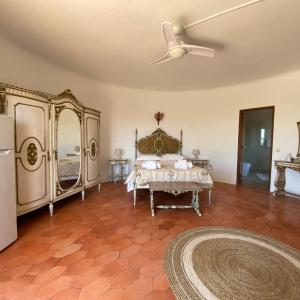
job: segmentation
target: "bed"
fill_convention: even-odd
[[[149,189],[149,182],[172,182],[176,183],[181,182],[188,182],[198,184],[201,191],[205,189],[209,191],[209,204],[211,201],[211,197],[213,186],[213,181],[210,172],[206,169],[194,166],[188,169],[179,169],[175,168],[176,161],[182,157],[182,130],[180,133],[180,139],[177,139],[167,134],[166,132],[159,128],[148,136],[138,139],[138,131],[136,130],[135,152],[136,160],[134,170],[129,175],[126,181],[128,192],[133,192],[133,204],[136,205],[138,189]],[[150,161],[159,161],[159,168],[155,169],[146,169],[142,167],[143,163],[143,159],[147,160],[148,157]],[[182,191],[174,191],[174,195],[178,194]],[[141,156],[144,158],[140,160]]]
[[[80,169],[80,156],[76,155],[71,155],[73,156],[68,155],[63,157],[59,159],[58,164],[58,176],[60,180],[60,181],[73,180],[77,180],[79,175]]]

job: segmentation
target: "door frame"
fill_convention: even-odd
[[[242,154],[242,150],[243,152],[242,145],[242,144],[244,124],[243,119],[244,121],[244,114],[245,112],[261,110],[270,109],[272,110],[272,117],[271,136],[271,140],[270,159],[269,180],[269,187],[270,189],[271,179],[272,166],[273,156],[273,144],[274,130],[275,110],[275,106],[267,106],[263,107],[260,107],[245,109],[240,110],[239,115],[239,119],[238,140],[238,148],[237,169],[236,185],[241,185],[241,174]]]

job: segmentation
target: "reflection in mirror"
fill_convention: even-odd
[[[79,178],[80,170],[80,154],[81,148],[80,123],[79,119],[77,115],[73,110],[69,109],[63,109],[59,116],[57,128],[57,149],[58,167],[57,167],[59,186],[60,184],[61,189],[66,190],[72,188],[77,182]]]

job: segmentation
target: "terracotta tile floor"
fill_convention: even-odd
[[[246,188],[238,188],[224,184],[216,184],[212,206],[208,207],[206,194],[201,195],[201,203],[202,217],[197,217],[193,210],[159,210],[154,218],[149,215],[149,194],[143,190],[138,193],[138,203],[136,209],[132,205],[131,198],[123,184],[104,184],[101,192],[89,191],[86,199],[83,203],[77,195],[56,204],[54,217],[49,217],[47,207],[24,217],[19,220],[19,240],[0,254],[0,300],[15,299],[50,299],[54,300],[83,299],[127,299],[175,299],[169,287],[163,268],[163,259],[165,250],[169,242],[178,233],[197,226],[223,226],[247,229],[276,239],[300,249],[300,200],[288,198],[273,198],[269,192],[257,191]],[[171,195],[160,193],[154,195],[157,201],[168,201]],[[190,195],[178,196],[183,201],[189,199]]]

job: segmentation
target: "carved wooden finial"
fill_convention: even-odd
[[[79,102],[72,92],[71,91],[70,89],[67,89],[62,92],[63,93],[58,94],[57,98],[58,97],[62,98],[65,97],[70,98],[75,101],[79,103]]]

